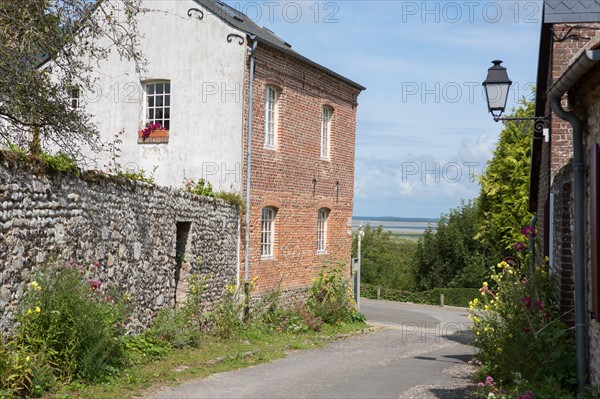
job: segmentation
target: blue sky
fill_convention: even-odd
[[[508,106],[512,106],[521,95],[531,98],[531,85],[535,82],[541,18],[541,1],[320,1],[227,1],[230,5],[244,12],[260,26],[265,26],[293,45],[294,50],[368,88],[360,95],[357,120],[356,169],[354,214],[362,216],[435,217],[460,204],[461,199],[473,199],[479,194],[476,176],[481,174],[487,161],[491,158],[501,125],[494,122],[487,112],[481,84],[493,59],[502,59],[514,84]]]

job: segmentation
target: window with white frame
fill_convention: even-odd
[[[169,81],[159,81],[145,84],[146,104],[146,123],[153,124],[160,124],[164,129],[169,130],[170,128],[170,108],[171,86]]]
[[[267,86],[265,92],[265,138],[264,145],[268,148],[276,148],[277,142],[278,116],[278,105],[280,93],[278,89],[272,86]]]
[[[318,212],[317,235],[317,253],[325,253],[327,248],[327,222],[329,214],[329,210],[325,208],[321,208]]]
[[[274,208],[268,207],[262,208],[261,233],[261,257],[264,259],[272,259],[274,256],[274,227],[276,211]]]
[[[320,155],[322,159],[329,159],[330,151],[330,139],[331,121],[333,110],[327,106],[323,106],[322,113],[321,139],[321,153]]]
[[[68,90],[68,100],[71,107],[71,108],[76,109],[80,107],[80,91],[79,87],[73,87]]]

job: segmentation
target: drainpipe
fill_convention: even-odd
[[[531,254],[531,271],[532,273],[535,269],[535,260],[536,256],[535,243],[535,239],[532,234],[529,237],[529,246]],[[537,214],[535,214],[532,219],[529,226],[535,231],[535,227],[537,223],[538,218]]]
[[[585,195],[585,177],[582,121],[575,115],[563,109],[561,102],[562,96],[590,70],[600,59],[600,50],[589,50],[581,53],[553,85],[548,92],[552,110],[557,116],[571,124],[573,133],[573,195],[574,199],[573,210],[574,220],[575,292],[576,353],[578,390],[582,393],[587,383],[587,318],[586,314],[587,310],[586,270],[585,223],[584,203]]]
[[[247,316],[249,312],[249,261],[250,225],[251,199],[250,197],[251,177],[251,159],[253,124],[252,126],[253,114],[253,88],[255,57],[255,52],[258,45],[258,41],[254,35],[250,35],[249,37],[252,42],[252,46],[249,53],[250,60],[249,75],[248,117],[247,157],[246,160],[247,164],[246,187],[246,210],[245,233],[245,260],[244,270],[245,274],[244,283],[244,290],[246,303],[244,309],[244,315]]]

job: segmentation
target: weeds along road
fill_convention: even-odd
[[[163,390],[155,399],[214,398],[398,398],[406,399],[429,398],[465,398],[469,389],[471,368],[466,365],[474,349],[467,345],[469,336],[465,330],[469,324],[467,311],[459,308],[437,307],[361,299],[361,310],[367,317],[369,323],[381,327],[376,331],[333,343],[318,349],[294,352],[285,358],[273,362],[252,367],[213,375],[207,378]]]

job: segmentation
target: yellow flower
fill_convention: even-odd
[[[41,311],[40,307],[38,305],[35,309],[35,312],[40,313]]]
[[[476,297],[474,300],[473,298],[473,304],[476,305],[480,302],[479,301]]]
[[[42,290],[42,287],[35,281],[34,281],[29,284],[31,288],[35,290],[40,291]]]
[[[28,356],[25,358],[26,362],[29,362],[30,360],[30,356]]]
[[[486,287],[488,286],[488,283],[487,282],[483,282],[483,286]]]
[[[476,335],[480,335],[480,331],[478,331],[477,330]]]
[[[511,334],[508,335],[509,338],[513,338],[513,335]]]
[[[131,300],[131,296],[129,292],[128,291],[125,295],[125,300],[127,301]]]
[[[492,307],[489,305],[485,305],[485,310],[491,310]]]
[[[27,315],[30,315],[32,312],[31,308],[30,310],[29,308],[26,312]]]

